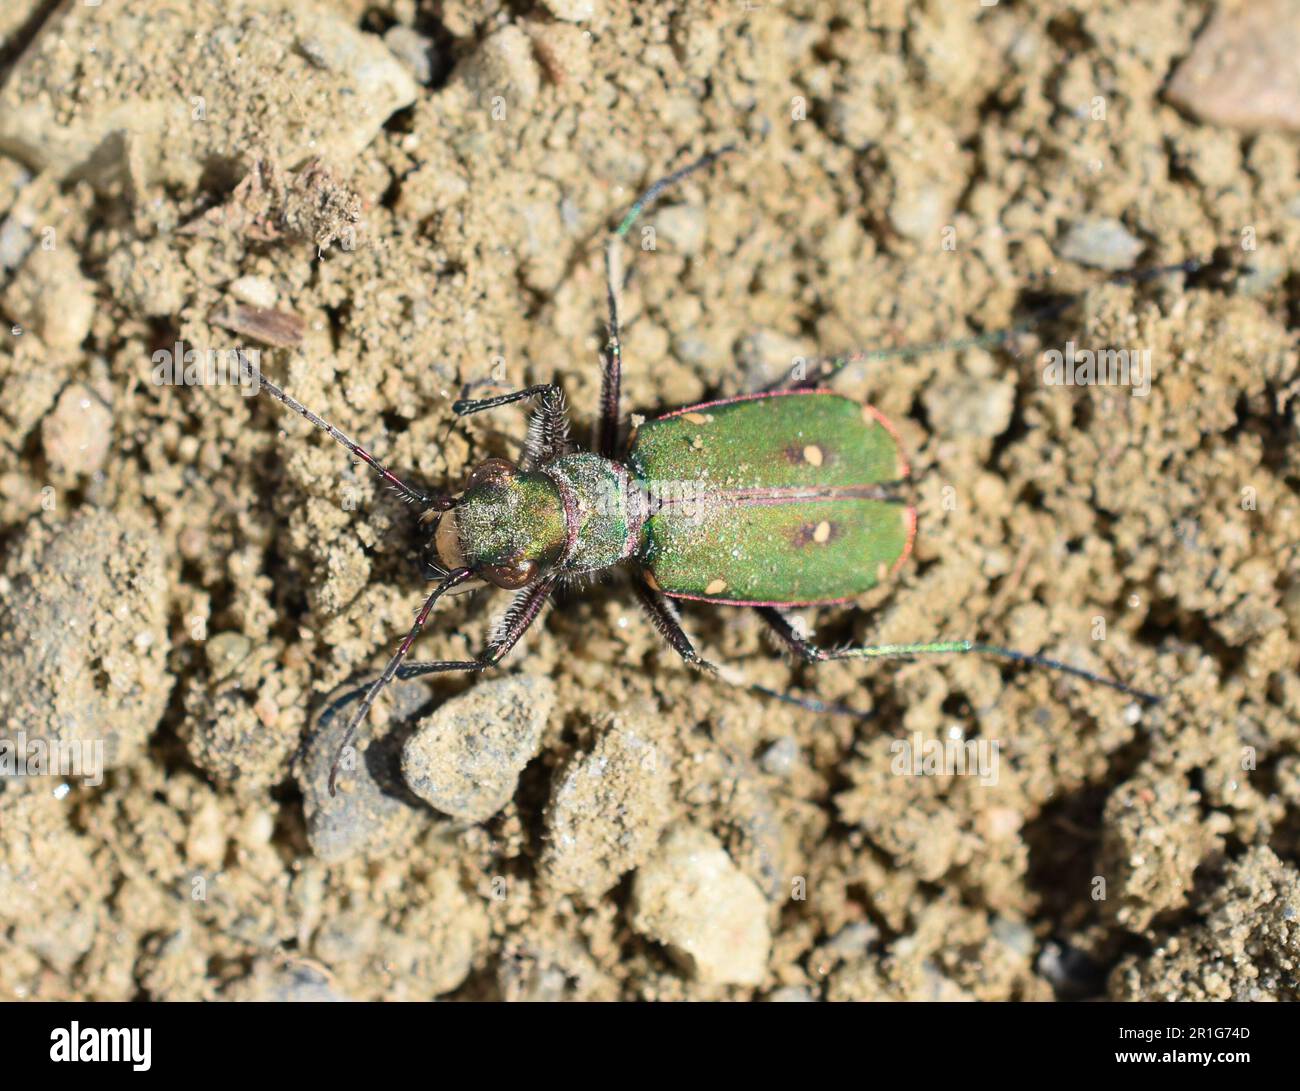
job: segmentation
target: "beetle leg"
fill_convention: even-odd
[[[537,411],[530,422],[523,463],[525,469],[544,464],[572,450],[573,444],[569,435],[569,421],[566,400],[562,390],[557,386],[542,395]]]
[[[460,399],[453,403],[452,411],[459,416],[469,415],[550,393],[562,393],[558,384],[552,382],[528,387],[506,394],[484,399]]]
[[[611,236],[607,243],[604,257],[608,314],[607,342],[602,354],[602,384],[600,404],[600,414],[595,437],[595,452],[605,458],[613,458],[616,454],[620,417],[621,381],[621,366],[622,362],[617,278],[616,273],[618,236]]]
[[[902,659],[925,655],[954,654],[979,654],[1062,673],[1115,690],[1148,703],[1159,703],[1159,696],[1137,689],[1123,682],[1044,656],[969,640],[937,641],[830,649],[819,648],[798,634],[785,616],[775,607],[759,607],[758,612],[784,642],[808,663],[853,659]]]
[[[1082,292],[1054,300],[1032,310],[1019,321],[1006,328],[964,338],[852,352],[837,356],[820,358],[807,362],[795,373],[764,388],[764,392],[805,389],[821,386],[847,367],[860,363],[892,359],[905,359],[947,351],[999,347],[1061,315],[1082,298]],[[1194,259],[1183,262],[1137,270],[1125,270],[1107,277],[1104,283],[1142,283],[1162,276],[1194,273],[1202,268],[1203,262]]]
[[[642,579],[636,579],[635,586],[640,600],[656,629],[681,656],[687,664],[702,670],[728,684],[744,690],[800,707],[812,712],[838,714],[866,718],[872,714],[814,698],[782,693],[754,683],[747,682],[733,670],[724,670],[699,656],[682,627],[669,598],[647,586]]]
[[[461,661],[429,661],[406,664],[397,670],[395,677],[403,680],[432,673],[473,672],[496,666],[511,650],[537,618],[543,606],[555,589],[556,577],[550,576],[520,591],[516,596],[501,625],[493,634],[483,652],[475,660]]]
[[[700,656],[695,650],[689,638],[683,629],[674,609],[665,595],[649,587],[642,579],[636,578],[634,585],[640,601],[655,628],[690,667],[696,667],[714,675],[719,675],[718,668]]]
[[[798,633],[787,617],[779,610],[773,607],[757,607],[756,611],[787,647],[803,661],[809,663],[824,661],[827,654]]]
[[[538,410],[530,422],[523,461],[525,468],[547,462],[572,450],[566,401],[561,387],[555,383],[537,385],[496,397],[484,399],[462,399],[453,403],[453,411],[460,417],[533,398],[539,398]]]
[[[747,682],[733,670],[720,668],[699,656],[681,626],[670,599],[645,585],[639,578],[635,583],[638,595],[656,629],[682,657],[687,664],[703,670],[722,681],[741,689],[803,708],[813,712],[846,715],[866,719],[872,714],[810,697],[782,693],[754,683]]]
[[[536,619],[557,585],[557,575],[551,574],[519,592],[515,597],[502,622],[490,637],[488,649],[479,657],[484,666],[493,666],[500,662],[511,650]]]
[[[456,661],[428,661],[403,664],[405,654],[422,628],[433,605],[443,592],[472,577],[472,573],[466,568],[449,575],[432,593],[417,617],[415,625],[380,677],[366,689],[362,704],[353,715],[331,768],[329,784],[330,795],[335,794],[337,776],[344,754],[351,744],[357,729],[380,691],[393,680],[404,680],[432,673],[477,672],[496,665],[505,657],[535,620],[556,585],[556,578],[550,577],[520,591],[512,604],[501,627],[495,632],[484,650],[476,659]],[[340,706],[354,698],[347,696],[333,705]]]
[[[618,294],[621,278],[621,268],[618,258],[619,244],[642,214],[663,192],[693,173],[705,169],[722,156],[735,150],[735,145],[727,145],[715,152],[709,153],[655,182],[639,196],[607,241],[604,256],[608,318],[607,342],[601,354],[602,366],[602,386],[599,417],[594,438],[594,452],[607,459],[616,456],[620,418],[621,366],[622,361]]]
[[[342,741],[339,746],[330,772],[329,791],[332,797],[335,793],[337,774],[345,754],[349,749],[358,729],[378,695],[399,673],[403,660],[419,634],[438,599],[450,589],[474,577],[474,573],[469,568],[460,568],[448,574],[429,595],[417,615],[413,626],[380,676],[367,690],[360,704],[349,722]]]

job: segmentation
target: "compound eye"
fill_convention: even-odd
[[[479,575],[500,588],[514,590],[522,588],[532,581],[537,574],[538,566],[536,562],[528,560],[512,565],[488,565],[479,570]]]
[[[500,458],[489,458],[474,468],[470,473],[467,484],[467,489],[478,485],[502,483],[517,475],[517,468],[508,460]]]

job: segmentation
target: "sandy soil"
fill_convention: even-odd
[[[1178,0],[997,5],[879,2],[606,4],[324,0],[58,5],[22,0],[0,18],[0,550],[0,732],[104,747],[105,775],[5,777],[0,794],[0,997],[135,998],[1290,998],[1300,997],[1300,503],[1300,359],[1292,326],[1300,303],[1300,146],[1284,123],[1219,116],[1190,77],[1175,106],[1165,89],[1212,9]],[[645,412],[762,387],[804,355],[968,336],[1006,326],[1044,297],[1078,292],[1076,303],[1006,349],[927,353],[851,367],[835,384],[895,420],[918,482],[920,532],[913,561],[857,608],[798,612],[823,643],[978,636],[1116,675],[1166,697],[1152,709],[1110,691],[981,659],[806,668],[782,660],[751,613],[702,607],[682,611],[703,652],[759,683],[873,711],[869,720],[809,713],[690,673],[639,614],[622,575],[566,593],[496,676],[401,685],[376,710],[363,763],[331,801],[323,782],[338,724],[327,695],[386,660],[422,597],[422,534],[411,512],[303,421],[233,385],[157,385],[157,352],[259,346],[264,372],[424,486],[456,485],[481,457],[517,454],[526,419],[512,409],[457,425],[449,408],[464,382],[499,391],[558,377],[589,434],[604,313],[600,243],[642,185],[729,141],[741,148],[648,216],[655,248],[627,250],[625,407]],[[1151,387],[1047,385],[1042,353],[1067,344],[1151,351]],[[509,596],[481,591],[447,600],[421,644],[422,658],[462,657],[478,649]],[[995,743],[997,776],[899,774],[897,741]],[[1106,269],[1207,260],[1193,275],[1108,284]]]

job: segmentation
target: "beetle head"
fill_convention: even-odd
[[[523,472],[507,460],[492,457],[473,469],[455,506],[440,517],[434,541],[440,560],[450,570],[467,567],[495,586],[514,590],[525,586],[560,557],[567,537],[563,503],[553,482],[543,474]]]

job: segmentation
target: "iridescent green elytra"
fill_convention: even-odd
[[[638,426],[621,463],[589,453],[565,454],[525,472],[497,459],[477,468],[457,506],[440,520],[437,545],[447,570],[468,566],[505,588],[524,586],[544,565],[560,573],[589,572],[628,560],[640,566],[650,588],[672,597],[741,605],[785,606],[846,601],[877,585],[902,562],[911,547],[916,512],[888,493],[909,472],[889,423],[875,410],[828,391],[785,391],[687,407]]]
[[[625,458],[634,480],[647,485],[681,483],[686,496],[672,496],[645,520],[634,556],[655,586],[667,595],[722,603],[772,606],[846,601],[875,586],[900,565],[910,549],[915,526],[915,509],[890,498],[887,489],[909,473],[892,428],[878,412],[840,395],[823,391],[792,391],[691,406],[639,426]]]
[[[1159,699],[1109,678],[1043,656],[964,639],[826,649],[813,645],[781,611],[786,606],[849,601],[895,572],[911,550],[916,511],[893,493],[909,472],[894,431],[876,410],[816,386],[852,363],[916,350],[879,350],[817,361],[811,375],[793,377],[782,389],[688,407],[640,424],[621,442],[621,365],[616,265],[619,241],[664,189],[733,149],[724,148],[651,185],[610,237],[605,255],[610,334],[604,350],[600,413],[592,451],[582,451],[571,441],[564,396],[554,382],[491,398],[457,401],[452,410],[462,416],[525,400],[538,400],[521,463],[491,458],[475,468],[459,495],[427,496],[406,485],[359,445],[258,374],[260,386],[374,468],[389,485],[439,519],[433,542],[444,570],[403,642],[353,714],[331,771],[330,792],[350,755],[352,738],[378,693],[394,678],[491,668],[517,643],[562,581],[623,564],[633,569],[633,587],[655,626],[687,663],[713,670],[696,652],[667,599],[690,599],[753,608],[790,650],[807,662],[976,652],[1067,673],[1152,702]],[[407,653],[442,594],[474,579],[519,592],[482,653],[474,659],[403,664]],[[815,710],[850,711],[805,698],[762,691]],[[1000,344],[1010,330],[968,342]]]

